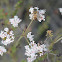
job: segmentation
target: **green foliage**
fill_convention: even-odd
[[[25,59],[20,62],[27,62]]]
[[[4,9],[0,9],[0,19],[1,19],[5,18],[5,14],[3,12]]]
[[[15,6],[17,8],[22,7],[20,5],[22,2],[23,1],[18,1]]]
[[[55,58],[57,59],[56,62],[62,62],[62,56],[58,57]]]
[[[12,15],[12,16],[16,15],[18,10],[21,6],[20,3],[21,5],[22,1],[18,1],[15,6],[15,9]]]
[[[10,55],[13,56],[16,52],[16,47],[12,46],[14,47],[11,47],[11,51]]]

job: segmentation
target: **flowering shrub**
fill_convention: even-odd
[[[59,41],[61,39],[62,39],[62,38],[58,39],[55,43],[54,41],[53,44],[49,45],[48,46],[47,40],[48,38],[52,38],[53,35],[52,30],[48,30],[46,35],[47,37],[45,41],[43,42],[45,43],[39,44],[41,43],[36,43],[34,39],[34,35],[32,35],[32,32],[28,32],[28,30],[34,20],[39,20],[37,21],[42,22],[42,20],[45,21],[45,14],[46,10],[45,9],[41,10],[40,11],[38,7],[33,7],[35,8],[31,7],[30,6],[29,13],[30,11],[29,17],[31,18],[29,18],[31,21],[29,25],[28,26],[25,31],[23,31],[20,37],[16,43],[15,42],[15,46],[12,47],[17,48],[18,42],[19,44],[20,39],[24,37],[26,40],[28,44],[28,45],[25,46],[25,54],[28,58],[27,57],[27,62],[32,62],[36,60],[38,58],[36,57],[42,56],[46,54],[47,54],[47,60],[48,58],[48,53],[50,53],[51,48],[49,48],[49,46],[53,47],[51,46],[53,45]],[[2,38],[1,44],[3,44],[3,46],[0,46],[0,55],[3,56],[3,53],[10,52],[8,53],[13,52],[11,49],[8,49],[8,52],[5,47],[11,43],[14,42],[15,36],[13,30],[10,30],[10,29],[6,27],[7,28],[4,28],[3,32],[1,29],[0,36],[1,40]],[[18,19],[18,16],[14,16],[14,18],[9,19],[9,23],[11,23],[13,27],[18,27],[18,24],[22,21],[19,17]],[[59,10],[62,14],[62,9],[60,8],[59,9]],[[27,33],[28,33],[28,34],[27,35]]]

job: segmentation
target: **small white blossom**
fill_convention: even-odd
[[[45,14],[46,10],[45,9],[41,10],[38,9],[40,8],[36,7],[32,8],[32,6],[29,10],[30,13],[31,11],[31,14],[29,14],[30,19],[33,20],[31,19],[35,20],[36,18],[40,23],[42,20],[45,21]]]
[[[40,17],[37,17],[38,21],[41,22],[42,20],[45,21],[45,16],[44,15],[40,15]]]
[[[1,31],[0,36],[2,38],[6,37],[6,35],[4,35],[4,31]]]
[[[5,40],[0,41],[3,42],[1,43],[5,45],[9,44],[15,40],[10,40],[12,39],[8,38]]]
[[[59,10],[62,16],[62,8],[59,8]]]
[[[46,45],[42,44],[41,46],[40,44],[37,48],[37,49],[40,54],[41,57],[44,53],[44,51],[47,51]]]
[[[3,53],[6,53],[6,51],[5,47],[1,46],[0,47],[0,55],[3,56]]]
[[[46,10],[45,9],[43,10],[39,10],[39,14],[41,15],[45,14]]]
[[[10,32],[8,28],[4,28],[4,31],[1,31],[0,35],[0,39],[1,37],[2,39],[1,43],[5,45],[9,44],[14,41],[14,35],[12,29]]]
[[[14,16],[14,18],[10,19],[9,18],[9,22],[15,27],[18,27],[18,22],[19,24],[22,20],[17,17],[19,16]]]
[[[28,37],[30,41],[33,41],[34,37],[33,39],[34,35],[30,35],[33,33],[31,32],[30,31],[27,35],[27,39]]]
[[[10,30],[7,28],[8,27],[4,28],[4,31],[8,32]]]
[[[33,14],[29,14],[29,16],[31,20],[34,19],[33,16]]]
[[[34,9],[32,6],[29,10],[29,12],[33,13]]]

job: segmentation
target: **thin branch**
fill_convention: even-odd
[[[26,37],[25,35],[24,37],[26,40],[29,45],[29,41]]]
[[[25,34],[26,34],[33,21],[33,19],[32,19],[25,32]]]

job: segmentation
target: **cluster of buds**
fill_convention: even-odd
[[[47,30],[47,32],[46,36],[51,38],[53,35],[52,31],[53,32],[52,30]]]
[[[41,44],[40,46],[39,42],[37,45],[34,41],[30,41],[29,45],[26,45],[25,48],[26,49],[25,54],[26,55],[28,56],[27,61],[29,62],[33,62],[39,54],[39,56],[40,56],[44,55],[47,50],[46,45],[45,44]],[[30,35],[29,38],[32,37],[33,37],[33,35]],[[31,34],[31,32],[27,33],[29,34],[30,33]]]
[[[6,50],[4,46],[0,46],[0,55],[3,56],[3,53],[6,53]]]
[[[41,10],[40,11],[38,7],[33,7],[35,8],[31,7],[29,10],[30,13],[31,11],[31,14],[29,14],[30,19],[32,20],[36,20],[37,19],[40,23],[42,20],[45,21],[45,14],[46,10],[45,9]]]

